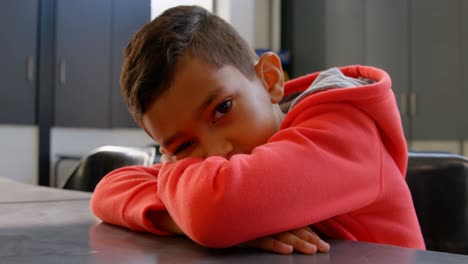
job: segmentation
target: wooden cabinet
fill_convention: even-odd
[[[468,123],[465,118],[468,114],[468,55],[468,3],[463,0],[440,1],[436,0],[374,0],[370,1],[358,0],[325,0],[312,2],[322,2],[323,8],[318,12],[311,11],[309,1],[290,1],[291,16],[295,23],[282,30],[292,30],[291,39],[293,50],[293,77],[316,70],[307,68],[312,64],[305,63],[320,58],[320,54],[325,54],[325,58],[317,61],[323,61],[324,68],[353,64],[363,64],[376,66],[384,69],[390,74],[402,117],[406,135],[408,140],[468,140]],[[300,19],[293,18],[298,14],[304,15],[308,9],[311,14]],[[323,28],[323,33],[319,30],[313,27]],[[320,49],[310,48],[324,46]],[[296,51],[302,52],[297,56]]]
[[[36,90],[36,69],[37,59],[36,52],[37,48],[38,8],[38,0],[18,0],[16,1],[0,1],[0,27],[1,27],[0,40],[0,124],[35,124]]]
[[[288,73],[292,73],[292,77],[304,75],[308,73],[325,69],[326,65],[325,61],[327,58],[326,54],[325,37],[326,32],[325,23],[325,11],[326,1],[295,0],[293,1],[282,1],[281,15],[282,17],[281,21],[282,25],[281,34],[281,48],[291,52],[292,58],[289,66]]]
[[[110,79],[111,55],[111,0],[82,0],[78,1],[58,0],[57,5],[56,32],[56,72],[54,126],[81,126],[102,128],[103,127],[110,127]]]
[[[346,1],[340,0],[327,0],[325,6],[325,32],[326,67],[331,67],[355,64],[365,64],[366,42],[365,28],[366,16],[366,10],[364,7],[365,0],[350,0]]]
[[[112,52],[111,75],[111,109],[110,114],[112,127],[137,127],[136,123],[131,116],[128,111],[120,91],[120,84],[119,82],[123,59],[123,52],[130,39],[136,32],[140,28],[146,23],[150,21],[151,5],[149,0],[113,0],[113,9],[112,38]]]
[[[384,69],[388,72],[392,80],[392,88],[395,94],[400,110],[403,126],[405,129],[405,135],[410,136],[409,109],[408,101],[410,94],[410,58],[409,35],[410,31],[408,11],[409,3],[407,0],[373,0],[367,2],[365,9],[365,21],[363,29],[365,36],[365,41],[363,45],[365,49],[365,63],[371,65]]]
[[[458,116],[458,122],[462,127],[462,137],[468,138],[468,103],[466,103],[468,100],[468,1],[461,1],[462,5],[460,9],[462,13],[461,18],[462,29],[461,44],[461,50],[462,66],[461,73],[462,77],[461,82],[462,82],[461,89],[461,101],[462,107],[460,112]],[[468,155],[468,142],[466,142],[464,147],[465,155]]]
[[[461,36],[461,28],[462,28],[460,7],[461,1],[453,0],[447,1],[429,0],[411,0],[411,73],[412,105],[411,126],[413,138],[425,140],[448,140],[457,139],[461,136],[458,118],[462,105],[467,102],[461,98],[462,87],[468,85],[462,83]]]
[[[121,98],[119,80],[123,49],[133,34],[146,22],[150,20],[150,0],[131,1],[127,0],[102,0],[98,1],[90,0],[71,1],[65,0],[57,0],[56,49],[56,75],[54,121],[54,126],[104,128],[115,127],[128,127],[135,126]]]
[[[150,20],[150,0],[82,0],[78,1],[60,0],[53,0],[55,14],[55,63],[52,67],[42,68],[41,72],[52,73],[55,77],[53,92],[50,100],[53,105],[53,126],[102,128],[119,127],[136,127],[135,123],[128,112],[120,93],[119,77],[123,58],[123,50],[134,33],[144,24]],[[1,79],[0,90],[0,124],[34,124],[36,120],[37,85],[38,45],[39,0],[8,0],[0,2],[0,75]]]

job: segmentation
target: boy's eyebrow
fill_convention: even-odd
[[[196,116],[198,120],[198,118],[202,113],[221,93],[223,89],[222,87],[217,87],[219,88],[214,89],[202,102],[198,107],[196,112]],[[167,147],[174,143],[175,140],[183,135],[183,134],[184,133],[179,131],[173,135],[168,138],[169,139],[162,140],[161,146],[166,147]]]
[[[217,87],[217,88],[210,92],[209,94],[203,101],[198,108],[196,113],[198,118],[204,110],[205,109],[220,95],[223,89],[222,87]]]

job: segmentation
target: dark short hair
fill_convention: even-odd
[[[124,61],[120,78],[122,94],[130,112],[137,122],[141,122],[142,115],[147,111],[148,107],[168,89],[174,77],[177,61],[184,52],[192,56],[200,58],[218,68],[227,65],[232,65],[250,79],[255,75],[254,66],[257,56],[248,44],[236,31],[233,27],[217,16],[198,6],[179,6],[167,10],[155,19],[142,27],[130,41],[124,52]]]

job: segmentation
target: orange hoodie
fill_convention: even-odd
[[[384,71],[371,67],[351,66],[339,69],[347,76],[355,78],[362,77],[376,82],[354,88],[334,89],[310,94],[299,101],[287,114],[278,132],[272,136],[266,144],[256,147],[251,154],[235,155],[228,160],[222,157],[211,157],[206,159],[190,158],[163,165],[125,167],[112,172],[102,179],[96,188],[91,203],[94,214],[105,222],[162,235],[167,233],[155,228],[148,216],[152,211],[167,210],[176,223],[192,240],[210,247],[227,247],[260,237],[310,225],[328,237],[379,243],[422,249],[425,247],[410,193],[404,178],[407,162],[407,149],[389,76]],[[320,73],[313,73],[285,83],[285,95],[307,89]]]

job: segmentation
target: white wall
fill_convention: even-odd
[[[213,0],[151,0],[151,20],[162,13],[166,9],[174,7],[178,5],[196,5],[201,6],[208,10],[212,11],[213,5]]]
[[[254,38],[253,47],[256,48],[270,49],[276,52],[280,50],[281,28],[281,0],[255,0],[254,13],[254,25],[252,26],[254,29]]]
[[[230,23],[247,42],[252,47],[254,47],[254,39],[255,29],[254,25],[255,9],[255,1],[249,0],[217,0],[215,13],[226,21]]]
[[[281,20],[280,15],[281,0],[215,0],[216,10],[212,10],[220,17],[232,24],[241,35],[253,48],[266,48],[275,50],[279,50],[280,44],[280,24]],[[178,5],[199,5],[209,10],[213,9],[213,0],[151,0],[151,19],[153,19],[158,15],[168,8]]]
[[[254,23],[253,27],[255,32],[254,33],[254,43],[253,47],[257,49],[258,48],[264,48],[271,49],[272,44],[271,41],[271,24],[272,16],[270,13],[270,0],[254,0],[255,6],[255,10]]]
[[[281,30],[280,26],[281,22],[281,0],[217,0],[215,13],[222,18],[231,24],[248,43],[253,48],[270,49],[276,51],[280,50],[280,38]]]
[[[112,145],[138,147],[144,147],[155,143],[142,129],[91,129],[69,128],[52,128],[51,135],[51,155],[50,159],[51,176],[53,176],[55,163],[57,160],[57,155],[62,155],[81,156],[98,147],[106,145]],[[5,177],[20,182],[31,184],[38,184],[38,128],[34,126],[4,125],[0,125],[0,177]],[[58,178],[59,187],[68,171],[60,168],[60,174]],[[74,165],[74,163],[64,162],[60,167],[67,166]],[[51,177],[51,185],[56,185]]]
[[[36,126],[20,126],[0,125],[0,177],[5,177],[20,182],[32,184],[37,184],[38,180],[38,130]]]

